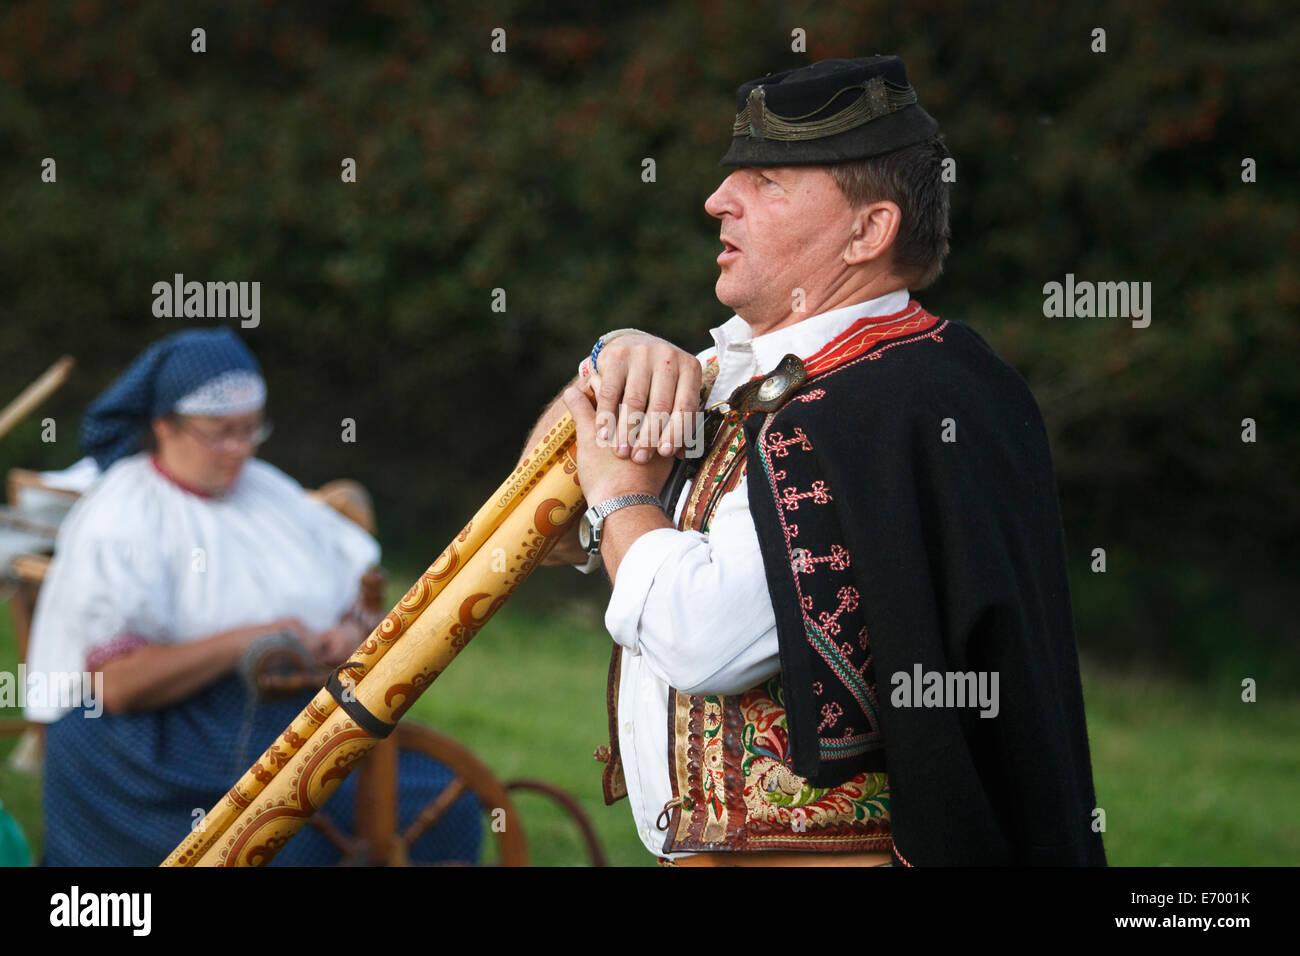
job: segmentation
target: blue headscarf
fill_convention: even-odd
[[[147,423],[176,409],[177,405],[202,387],[233,372],[251,373],[260,380],[260,366],[250,350],[228,327],[212,329],[193,329],[175,333],[150,345],[87,409],[82,422],[80,440],[85,453],[93,456],[102,472],[121,458],[139,451],[141,435]],[[252,407],[260,407],[266,391],[262,384],[260,396]],[[245,389],[241,410],[247,410],[248,393]],[[234,406],[221,411],[234,412]]]

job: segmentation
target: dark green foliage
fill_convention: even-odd
[[[953,248],[944,277],[921,298],[933,312],[974,325],[1032,384],[1052,433],[1071,555],[1080,563],[1098,546],[1156,568],[1170,555],[1207,576],[1199,595],[1224,594],[1230,622],[1239,578],[1277,594],[1298,558],[1300,511],[1297,484],[1297,160],[1294,114],[1300,23],[1260,3],[1003,6],[931,3],[782,4],[741,0],[622,7],[597,16],[584,4],[483,3],[452,10],[418,2],[229,4],[54,3],[27,0],[0,11],[0,320],[0,402],[65,350],[80,360],[73,381],[41,411],[58,419],[59,442],[41,444],[37,415],[0,443],[0,467],[69,465],[80,409],[147,343],[187,322],[152,317],[152,283],[171,278],[261,281],[262,326],[243,333],[267,370],[277,434],[263,455],[309,485],[347,474],[374,490],[388,548],[428,561],[514,463],[528,427],[602,329],[637,325],[696,349],[729,313],[712,296],[718,230],[702,203],[721,178],[736,86],[745,79],[825,57],[897,52],[959,163],[953,194]],[[1155,301],[1150,329],[1132,329],[1124,319],[1045,319],[1042,286],[1071,272],[1079,279],[1151,281]],[[1202,579],[1170,571],[1180,582],[1140,592],[1153,626],[1176,632],[1182,582]],[[1075,578],[1084,635],[1102,598],[1087,572]],[[1263,630],[1294,636],[1294,624],[1267,613]],[[58,160],[58,185],[39,182],[44,156]],[[207,29],[207,53],[190,53],[190,29]],[[358,183],[340,182],[342,157],[357,159]],[[358,442],[340,442],[341,419],[356,419]],[[1258,161],[1258,183],[1241,182],[1243,157]],[[489,51],[494,27],[507,29],[507,53]],[[807,30],[807,54],[790,52],[793,28]],[[1108,52],[1090,52],[1093,28],[1106,28]],[[1258,443],[1239,440],[1245,417],[1257,420]],[[507,312],[492,312],[492,289],[506,290]],[[656,160],[656,183],[641,181],[645,157]],[[1119,620],[1118,643],[1145,637]]]

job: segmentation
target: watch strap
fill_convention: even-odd
[[[650,494],[639,493],[617,496],[591,507],[599,519],[603,519],[623,508],[635,505],[653,505],[663,511],[663,505],[659,498]]]
[[[584,546],[590,556],[598,554],[604,521],[611,514],[623,508],[635,505],[653,505],[663,511],[663,506],[659,498],[649,494],[640,493],[617,496],[590,507],[583,515],[583,519],[590,531],[590,539]]]

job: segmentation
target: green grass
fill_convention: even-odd
[[[1112,865],[1283,865],[1300,863],[1300,802],[1297,798],[1296,740],[1300,738],[1300,700],[1276,698],[1265,681],[1259,703],[1243,704],[1235,681],[1218,686],[1177,683],[1153,677],[1117,674],[1085,665],[1084,685],[1098,803],[1106,812],[1106,847]],[[590,755],[606,736],[604,693],[609,643],[596,608],[576,601],[568,612],[535,613],[517,602],[504,608],[414,707],[410,717],[433,725],[472,748],[500,779],[538,777],[571,792],[586,809],[613,865],[653,865],[637,838],[626,802],[605,808],[600,790],[600,766]],[[580,865],[586,860],[576,828],[543,797],[522,793],[516,801],[535,864]],[[41,839],[38,782],[2,765],[14,739],[0,740],[0,799],[26,832],[38,856]],[[0,613],[0,670],[15,664],[7,613]],[[532,589],[555,571],[543,571]]]
[[[1084,673],[1085,700],[1098,804],[1107,812],[1105,839],[1109,861],[1117,865],[1295,865],[1300,863],[1300,765],[1296,747],[1300,736],[1300,700],[1273,697],[1273,686],[1264,681],[1259,703],[1243,703],[1239,682],[1232,679],[1205,685],[1181,683],[1138,675],[1119,675],[1088,667]]]
[[[513,606],[504,607],[415,705],[410,716],[439,728],[472,748],[503,781],[526,777],[544,780],[569,792],[579,801],[593,823],[609,863],[617,865],[655,865],[636,835],[626,801],[606,808],[601,791],[601,764],[592,758],[595,747],[608,741],[605,695],[610,639],[601,629],[600,616],[587,605],[578,603],[570,614],[539,616]],[[545,796],[518,792],[514,796],[536,864],[573,866],[587,861],[577,829]]]

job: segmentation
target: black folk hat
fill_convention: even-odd
[[[828,164],[860,159],[893,151],[931,138],[938,130],[938,123],[918,105],[916,93],[908,83],[901,58],[890,55],[878,55],[866,58],[827,60],[744,83],[737,91],[737,111],[731,147],[719,164],[726,166],[787,166]]]

